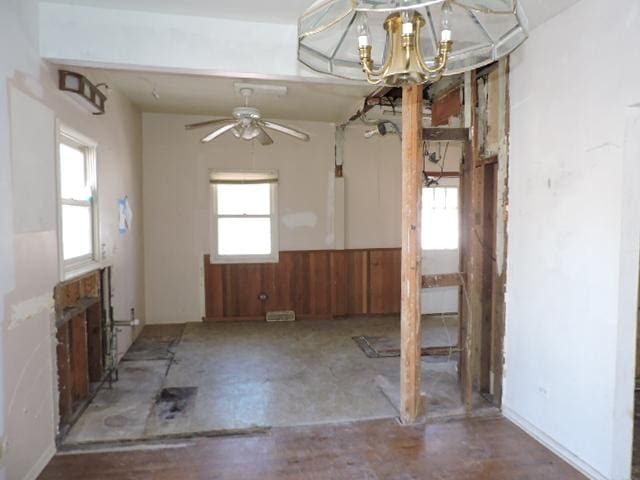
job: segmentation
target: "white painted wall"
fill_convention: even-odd
[[[41,54],[45,58],[57,61],[96,66],[170,71],[175,72],[238,76],[318,79],[319,75],[297,62],[297,24],[264,23],[197,16],[177,15],[49,3],[43,3],[40,8]]]
[[[631,130],[625,140],[626,122],[637,129],[636,111],[640,97],[640,4],[635,0],[608,2],[583,0],[531,33],[531,38],[513,56],[511,66],[511,137],[509,187],[509,248],[507,277],[505,413],[594,478],[630,479],[633,408],[635,319],[640,211],[640,160],[637,147],[629,142],[640,137],[640,130]]]
[[[42,62],[37,53],[37,9],[32,1],[9,0],[0,3],[0,76],[3,92],[0,96],[0,295],[1,334],[0,431],[3,443],[0,474],[10,479],[35,478],[53,453],[57,406],[53,289],[59,279],[56,199],[55,194],[55,120],[59,119],[67,125],[98,142],[98,164],[101,240],[105,244],[106,262],[113,266],[115,316],[126,319],[132,306],[144,320],[143,276],[142,260],[141,117],[124,98],[114,91],[109,91],[108,115],[94,118],[57,89],[57,74],[52,66]],[[128,194],[135,214],[132,230],[124,237],[117,233],[117,197]],[[125,347],[130,339],[122,335],[122,343]]]
[[[226,135],[207,145],[198,142],[207,130],[184,131],[184,124],[207,119],[203,117],[157,114],[144,114],[144,210],[147,319],[153,323],[200,321],[203,314],[203,290],[202,279],[203,255],[209,251],[209,169],[277,169],[279,173],[280,250],[329,249],[334,243],[331,190],[333,181],[334,128],[331,124],[306,122],[285,122],[310,133],[312,141],[305,143],[274,133],[275,143],[267,148],[252,142],[237,141],[232,135]],[[301,215],[311,222],[297,222]]]
[[[312,134],[312,141],[306,144],[274,133],[275,143],[268,147],[237,140],[228,134],[207,145],[198,142],[207,131],[185,131],[183,125],[205,119],[201,117],[161,114],[143,114],[144,185],[145,261],[147,320],[153,323],[200,321],[203,315],[202,258],[209,250],[209,169],[275,169],[279,170],[280,250],[307,250],[340,248],[344,236],[344,249],[400,247],[400,141],[392,135],[364,139],[365,126],[347,127],[344,148],[344,198],[334,176],[335,127],[331,123],[287,122]],[[423,294],[424,313],[457,311],[457,288],[427,290]],[[424,273],[450,273],[458,270],[458,250],[425,252]],[[452,146],[449,155],[452,170],[457,168],[461,152]],[[344,233],[337,225],[336,218],[344,218]],[[296,225],[296,220],[305,217],[313,221]]]

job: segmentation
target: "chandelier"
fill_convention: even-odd
[[[315,71],[352,80],[365,80],[372,84],[384,84],[394,86],[431,83],[446,75],[456,74],[483,66],[509,54],[527,38],[526,18],[517,0],[318,0],[300,17],[298,28],[298,57],[301,62]]]

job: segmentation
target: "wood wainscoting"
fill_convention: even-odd
[[[349,315],[373,315],[400,314],[400,248],[382,248],[377,249],[298,251],[280,252],[278,263],[242,264],[211,264],[208,254],[204,256],[206,320],[251,320],[264,319],[267,311],[293,310],[298,318],[330,318]],[[266,294],[266,300],[260,300],[261,294]]]

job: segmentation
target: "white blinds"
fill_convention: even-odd
[[[277,183],[278,179],[278,174],[276,170],[272,171],[221,171],[210,171],[210,183],[215,184],[244,184],[267,183]]]

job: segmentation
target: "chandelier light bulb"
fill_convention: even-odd
[[[403,12],[402,35],[405,36],[412,36],[414,33],[414,26],[411,17],[408,12],[409,11],[405,11]]]
[[[358,39],[358,44],[360,48],[366,47],[371,45],[370,34],[368,25],[366,17],[364,17],[361,23],[359,23],[357,27]]]
[[[316,0],[300,18],[298,24],[298,59],[313,70],[341,78],[366,81],[371,84],[384,84],[388,86],[399,86],[435,82],[444,75],[454,75],[486,65],[510,53],[527,38],[527,23],[520,0]]]
[[[451,19],[453,15],[453,10],[449,1],[444,1],[442,8],[441,33],[441,42],[448,42],[452,40]]]

